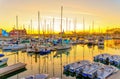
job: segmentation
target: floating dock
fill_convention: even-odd
[[[19,62],[19,63],[8,66],[0,69],[0,77],[4,76],[11,73],[21,69],[25,68],[26,64],[24,63]]]

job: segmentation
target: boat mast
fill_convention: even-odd
[[[40,39],[40,12],[38,10],[38,36]]]
[[[90,33],[91,26],[89,24],[89,32],[88,36],[90,36],[91,32]]]
[[[18,31],[18,16],[16,16],[16,27]],[[18,34],[19,36],[18,32],[19,33],[17,30],[17,41],[19,37]]]
[[[61,31],[61,39],[62,37],[62,24],[63,12],[63,6],[61,6],[61,29],[60,27]]]
[[[48,38],[50,36],[52,28],[51,30],[51,20],[49,21],[48,32]]]
[[[32,19],[31,21],[31,36],[32,34]]]
[[[30,25],[28,25],[29,33],[29,38],[31,33],[30,29]]]
[[[55,19],[53,17],[53,36],[54,34],[54,21]]]
[[[22,26],[23,30],[25,29],[25,25],[23,23],[23,28]],[[24,37],[26,35],[21,35]]]
[[[101,30],[99,25],[99,34],[101,34]]]
[[[69,33],[68,37],[70,34],[70,32],[71,20],[69,20]]]
[[[74,25],[74,29],[75,37],[77,37],[76,34],[76,19],[75,17]]]
[[[83,16],[83,36],[85,32],[85,21]]]
[[[94,20],[92,23],[92,32],[94,35]]]
[[[67,36],[68,32],[67,34],[68,30],[68,18],[66,18],[66,38]]]
[[[44,28],[43,26],[44,32],[43,33],[45,34],[43,34],[45,39],[46,31],[46,18],[44,21]]]

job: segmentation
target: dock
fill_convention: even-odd
[[[24,63],[19,62],[19,63],[14,64],[0,69],[0,77],[1,77],[14,72],[21,69],[25,68],[26,64]]]
[[[117,72],[107,78],[108,79],[120,79],[120,71]]]

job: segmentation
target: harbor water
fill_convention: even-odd
[[[56,51],[50,53],[50,54],[43,56],[36,54],[32,53],[28,53],[19,51],[15,52],[5,51],[0,50],[0,54],[4,54],[6,55],[2,58],[4,58],[8,57],[9,58],[7,64],[8,66],[14,64],[18,62],[22,62],[27,64],[26,66],[26,70],[24,70],[18,73],[15,73],[8,75],[7,79],[18,79],[31,75],[39,74],[40,73],[44,73],[49,74],[49,77],[57,77],[61,79],[76,79],[76,77],[68,76],[65,74],[63,74],[63,66],[76,61],[83,60],[88,60],[92,62],[93,62],[93,57],[99,54],[106,53],[114,55],[120,55],[120,40],[106,40],[104,46],[99,47],[99,46],[96,45],[92,46],[84,45],[80,44],[76,45],[73,45],[71,49]]]

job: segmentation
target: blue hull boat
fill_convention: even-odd
[[[49,50],[45,50],[47,51],[40,51],[39,54],[41,55],[45,55],[51,53],[51,51]]]
[[[0,54],[0,57],[3,57],[4,55],[5,54]]]

